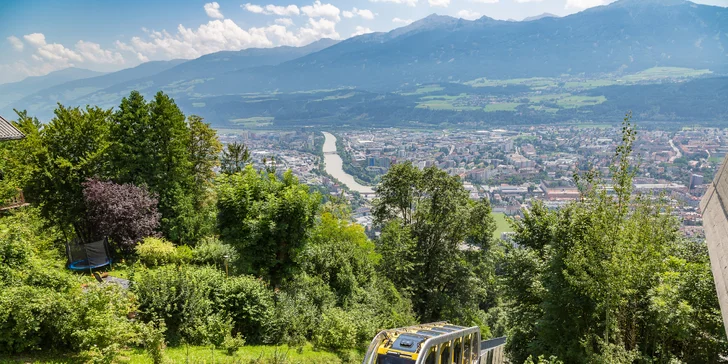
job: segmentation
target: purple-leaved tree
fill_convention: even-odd
[[[158,200],[156,196],[148,192],[145,188],[136,186],[132,184],[117,184],[113,182],[106,182],[90,179],[83,183],[83,192],[90,227],[96,237],[108,236],[111,241],[124,251],[130,250],[145,237],[160,235],[157,231],[161,214],[157,210]]]

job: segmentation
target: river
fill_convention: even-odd
[[[337,154],[336,137],[330,133],[326,132],[323,132],[325,139],[323,147],[325,166],[325,171],[330,175],[346,186],[351,190],[364,194],[373,194],[375,190],[370,186],[365,186],[360,184],[349,174],[343,170],[343,159]]]

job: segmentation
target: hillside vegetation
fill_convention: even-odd
[[[512,225],[514,245],[493,237],[503,222],[495,223],[488,200],[471,201],[459,178],[431,166],[421,171],[410,163],[395,164],[382,178],[372,212],[380,236],[373,241],[351,219],[349,206],[335,199],[327,201],[287,171],[253,169],[246,147],[232,143],[223,151],[215,132],[199,116],[185,116],[170,97],[160,91],[150,102],[134,91],[113,111],[92,107],[82,109],[59,106],[51,123],[44,125],[22,111],[14,123],[27,135],[26,139],[0,144],[3,200],[21,187],[31,205],[0,214],[0,355],[20,360],[54,358],[92,363],[203,360],[238,361],[264,351],[257,362],[356,362],[369,341],[379,330],[427,321],[448,320],[456,324],[480,327],[483,338],[508,335],[507,354],[512,362],[627,363],[719,362],[728,352],[705,245],[684,239],[678,232],[678,223],[659,198],[635,195],[631,189],[635,168],[630,162],[635,130],[627,118],[611,172],[616,196],[607,195],[597,172],[586,171],[576,176],[583,198],[553,212],[538,204]],[[64,267],[64,243],[70,240],[94,241],[108,236],[116,263],[110,274],[130,280],[128,289],[111,282],[100,284],[86,274],[75,274]],[[222,152],[222,174],[213,173]]]

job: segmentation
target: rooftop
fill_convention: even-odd
[[[1,116],[0,117],[0,141],[14,140],[18,140],[24,138],[24,134],[22,133],[8,121]]]

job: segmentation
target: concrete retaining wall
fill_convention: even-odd
[[[703,215],[703,221],[709,252],[712,270],[720,305],[724,326],[728,336],[728,208],[728,158],[725,159],[714,180],[711,184],[702,200],[700,205]]]

